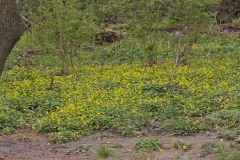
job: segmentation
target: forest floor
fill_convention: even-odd
[[[134,148],[136,141],[143,137],[125,137],[109,132],[104,132],[93,134],[94,135],[80,137],[75,141],[60,145],[56,144],[50,144],[49,139],[36,133],[32,131],[27,130],[23,130],[11,135],[5,136],[2,135],[0,138],[0,160],[86,160],[84,159],[95,160],[99,159],[118,160],[189,160],[213,160],[217,159],[217,154],[207,154],[202,150],[201,146],[207,142],[219,141],[220,142],[215,133],[200,133],[195,135],[189,136],[160,135],[154,134],[147,135],[146,137],[152,137],[157,139],[163,144],[164,148],[159,151],[150,152],[136,151]],[[108,146],[113,146],[114,143],[117,147],[113,147],[113,153],[110,157],[106,158],[101,158],[97,153],[98,148],[103,145]],[[240,149],[240,145],[236,142],[232,141],[220,141],[224,146],[225,150]],[[174,142],[178,142],[179,141],[192,145],[186,150],[180,150],[172,148],[171,146]],[[77,152],[76,147],[80,144],[84,144],[90,146],[90,150],[85,153]]]

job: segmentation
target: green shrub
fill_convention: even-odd
[[[130,39],[126,39],[128,40],[123,40],[109,47],[99,50],[98,55],[96,55],[96,59],[97,59],[102,63],[112,63],[119,64],[128,62],[129,63],[138,62],[144,60],[144,53],[142,49],[141,50],[141,45],[140,43]]]
[[[103,145],[99,147],[97,151],[98,156],[103,157],[101,158],[105,158],[113,156],[113,151],[105,146],[103,146]]]
[[[212,142],[207,142],[201,145],[201,148],[205,154],[209,154],[216,153],[218,150],[219,143],[214,141]]]
[[[105,107],[99,107],[98,106],[97,111],[103,114],[96,116],[90,121],[94,121],[92,123],[94,129],[97,130],[102,130],[112,128],[116,131],[125,136],[130,136],[134,135],[137,131],[141,131],[142,130],[144,125],[147,124],[147,115],[143,115],[145,114],[141,112],[136,112],[134,113],[126,108],[121,106],[111,107],[103,106]]]
[[[6,127],[5,129],[4,127],[2,131],[3,133],[8,135],[9,134],[15,133],[15,129],[11,127]]]
[[[91,146],[92,145],[80,144],[76,146],[76,152],[80,152],[83,153],[88,152]]]
[[[237,151],[225,152],[218,153],[218,158],[216,159],[221,160],[239,160],[240,158],[240,151],[239,150],[235,150]]]
[[[171,123],[169,127],[170,131],[174,133],[174,134],[183,135],[187,135],[195,133],[199,131],[199,121],[196,120],[196,121],[191,120],[189,117],[185,117],[181,116],[179,117],[175,117],[177,118],[172,119]]]
[[[78,134],[76,132],[68,131],[61,131],[63,132],[59,132],[56,134],[55,135],[53,138],[53,142],[56,143],[63,143],[71,141],[75,139],[76,139],[76,138]]]
[[[108,146],[111,148],[123,148],[124,146],[122,144],[118,143],[108,143],[107,147]]]
[[[17,141],[21,142],[25,142],[30,141],[30,138],[26,136],[20,135],[19,135],[16,137]]]
[[[18,111],[10,109],[6,107],[5,109],[0,108],[0,129],[9,128],[13,128],[15,129],[24,127],[26,125],[26,121],[25,117],[26,115]]]
[[[50,120],[44,123],[45,122],[37,122],[35,126],[37,127],[39,132],[44,133],[56,132],[60,130],[58,129],[57,125],[57,122],[54,120]]]
[[[240,127],[240,110],[238,109],[233,109],[231,110],[223,110],[217,111],[206,117],[206,124],[210,126],[216,126],[225,127],[223,126],[230,128],[235,127],[233,128]]]
[[[157,140],[159,139],[151,138],[143,138],[145,139],[141,139],[137,141],[134,148],[137,150],[153,151],[156,151],[161,149],[162,147],[163,149],[163,145],[161,144],[162,143]]]
[[[211,154],[216,153],[217,155],[217,160],[239,160],[240,158],[240,153],[239,151],[235,151],[227,152],[225,149],[224,145],[218,142],[214,141],[212,142],[207,142],[202,145],[201,148],[204,152],[204,153],[209,154]]]
[[[219,131],[218,134],[218,138],[222,138],[228,140],[233,140],[237,138],[238,136],[238,135],[237,131],[229,130],[224,130],[226,129]]]
[[[16,98],[6,98],[3,100],[4,104],[10,108],[24,113],[24,112],[28,112],[35,111],[36,113],[36,115],[42,115],[45,113],[49,112],[54,111],[59,107],[63,105],[64,105],[63,100],[59,97],[57,93],[51,92],[47,92],[37,96],[32,96],[30,92],[36,88],[30,88],[26,91],[24,91],[25,93]]]
[[[191,149],[191,144],[186,143],[181,141],[180,141],[173,143],[171,146],[172,148],[177,149],[184,150],[185,151]]]

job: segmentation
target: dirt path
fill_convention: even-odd
[[[99,147],[104,144],[120,144],[124,147],[114,149],[114,156],[106,159],[113,160],[155,160],[177,160],[179,156],[186,156],[193,160],[214,160],[216,159],[215,155],[211,154],[206,156],[202,154],[200,147],[203,143],[216,140],[216,136],[213,134],[209,135],[203,134],[198,134],[194,136],[178,136],[160,135],[154,135],[150,136],[160,140],[163,144],[165,149],[157,152],[145,153],[138,152],[133,149],[136,142],[139,138],[132,138],[122,137],[118,135],[110,133],[100,133],[93,135],[89,136],[81,137],[77,140],[66,144],[58,145],[51,145],[46,137],[40,136],[34,133],[26,131],[22,131],[13,135],[5,136],[1,136],[0,143],[0,160],[95,160],[100,159],[96,152]],[[181,150],[177,150],[170,148],[171,144],[180,140],[191,144],[191,149],[186,151]],[[76,153],[76,145],[83,144],[92,145],[89,151],[85,153]],[[226,146],[230,146],[230,142],[225,142]],[[28,140],[20,137],[28,137]]]

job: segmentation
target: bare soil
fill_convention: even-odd
[[[112,160],[177,160],[181,156],[186,156],[192,160],[215,160],[216,156],[213,154],[208,155],[204,154],[200,147],[203,143],[217,140],[216,134],[212,133],[203,133],[190,136],[157,135],[149,135],[146,137],[153,137],[158,139],[164,144],[164,149],[160,151],[154,152],[141,152],[134,150],[134,146],[137,140],[143,137],[124,137],[114,134],[110,132],[106,132],[98,133],[93,135],[80,137],[75,141],[64,144],[53,144],[49,143],[49,139],[44,136],[39,135],[33,131],[23,130],[11,135],[0,135],[0,160],[94,160],[103,159],[105,158],[100,158],[97,154],[97,149],[102,145],[116,144],[120,144],[124,147],[113,149],[115,154],[111,157],[105,159]],[[186,151],[173,149],[170,147],[172,143],[179,141],[179,140],[191,144],[192,148]],[[76,153],[76,146],[80,144],[91,145],[90,150],[85,153]],[[232,146],[236,147],[236,145],[239,147],[239,144],[234,144],[233,146],[234,141],[224,141],[226,148],[231,149]],[[28,137],[28,139],[22,140],[18,137]]]

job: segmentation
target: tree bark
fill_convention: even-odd
[[[24,29],[24,24],[21,18],[17,7],[16,0],[0,0],[0,76],[1,76],[5,63],[12,49],[16,43],[20,38],[23,33]]]

